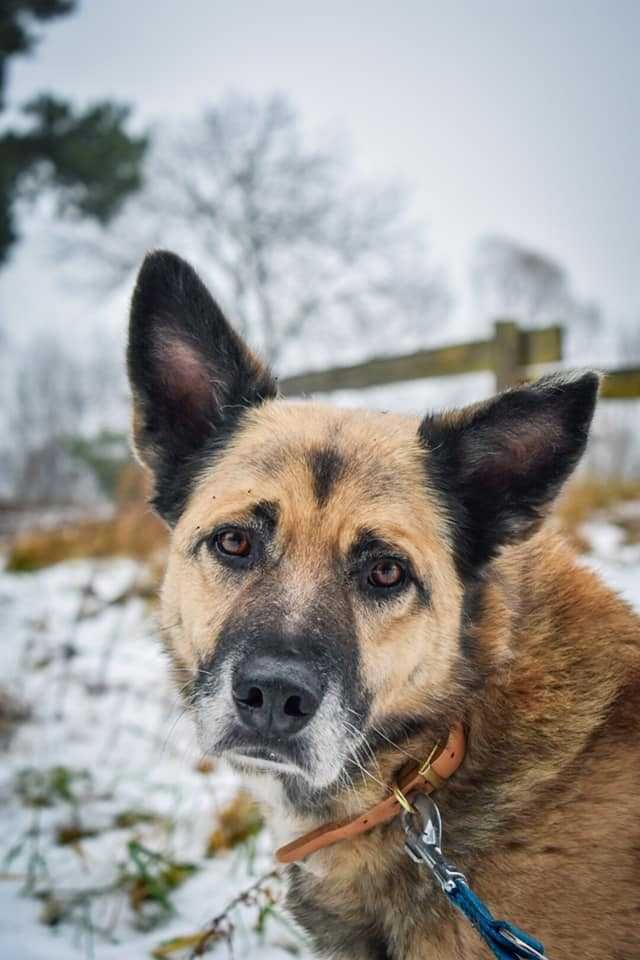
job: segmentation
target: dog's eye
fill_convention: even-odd
[[[375,563],[370,569],[368,575],[368,583],[372,586],[376,588],[386,589],[398,587],[404,582],[406,574],[404,569],[398,561],[391,559],[383,559]]]
[[[219,532],[214,538],[214,545],[217,551],[224,556],[240,558],[246,558],[251,554],[252,544],[249,535],[243,531],[235,529],[229,529]]]

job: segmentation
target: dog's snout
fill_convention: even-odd
[[[238,716],[244,726],[264,734],[274,734],[280,736],[290,736],[300,731],[311,719],[318,709],[322,695],[320,684],[314,672],[308,667],[294,660],[266,657],[255,657],[248,659],[239,665],[233,683],[232,692]]]

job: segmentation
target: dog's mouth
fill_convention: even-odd
[[[281,752],[273,749],[253,747],[247,746],[228,751],[225,756],[231,765],[245,772],[264,772],[278,774],[300,775],[304,773],[300,766],[288,756]]]
[[[312,779],[312,764],[308,746],[303,738],[283,742],[276,739],[259,739],[245,736],[236,729],[232,728],[217,746],[216,753],[223,755],[234,768],[251,773],[269,773],[277,775],[296,776],[306,779]]]
[[[238,749],[233,753],[247,760],[252,760],[282,765],[291,763],[290,759],[280,752],[273,749],[246,746]]]

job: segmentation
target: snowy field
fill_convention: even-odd
[[[263,830],[227,852],[207,858],[207,843],[220,813],[235,796],[238,784],[222,767],[208,770],[195,744],[189,718],[184,716],[169,683],[148,600],[142,599],[144,570],[129,560],[71,562],[28,575],[0,574],[0,685],[31,713],[3,736],[0,782],[0,959],[5,960],[136,960],[152,956],[182,959],[190,955],[192,939],[179,951],[177,938],[197,934],[219,915],[210,955],[261,960],[311,955],[278,906],[279,882],[271,879],[229,912],[225,909],[237,894],[272,869],[269,837]],[[593,550],[584,560],[599,570],[608,582],[640,610],[640,544],[626,544],[624,530],[613,522],[591,521],[583,531]],[[624,508],[640,518],[640,503]]]
[[[273,867],[269,840],[264,832],[213,860],[204,856],[219,811],[232,801],[239,785],[224,769],[208,771],[168,680],[166,665],[154,632],[153,612],[137,594],[137,582],[145,573],[131,561],[70,562],[32,574],[0,574],[1,684],[32,710],[30,718],[16,727],[0,772],[0,957],[4,960],[52,960],[78,958],[129,960],[146,957],[168,939],[198,933],[241,891]],[[305,954],[304,945],[277,910],[263,909],[279,891],[276,879],[257,903],[236,909],[221,929],[233,923],[233,956],[268,960]],[[162,882],[164,870],[184,865],[185,882],[167,892],[166,906],[158,889],[149,897],[138,896],[146,874]],[[228,947],[222,942],[213,955],[227,956]],[[191,951],[166,953],[180,960]]]

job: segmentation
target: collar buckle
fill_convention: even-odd
[[[398,803],[406,814],[411,814],[415,812],[414,808],[403,792],[398,786],[393,786],[393,793]]]
[[[439,750],[440,744],[436,743],[427,758],[418,770],[418,774],[436,790],[441,789],[447,781],[433,769],[432,762]]]

